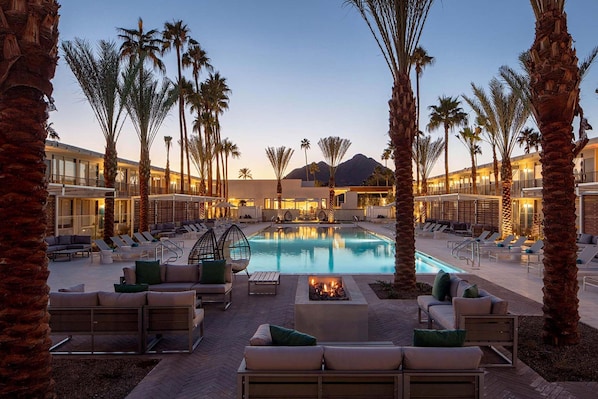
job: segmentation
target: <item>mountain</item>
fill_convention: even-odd
[[[384,166],[372,158],[364,156],[363,154],[356,154],[353,158],[341,163],[337,168],[335,176],[335,186],[361,186],[366,179],[372,175],[376,166],[384,168]],[[329,178],[329,166],[325,162],[321,161],[317,163],[319,170],[316,174],[316,179],[324,185],[327,185]],[[299,179],[306,180],[306,175],[305,166],[300,168],[295,169],[284,177],[288,179]],[[310,172],[309,181],[313,180],[313,176]]]

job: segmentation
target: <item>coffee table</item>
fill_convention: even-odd
[[[248,294],[251,295],[261,294],[270,295],[277,295],[277,287],[280,283],[280,273],[275,271],[256,271],[249,276],[248,283]],[[263,287],[268,288],[264,290],[259,290]],[[274,289],[270,289],[271,286]]]
[[[63,256],[65,261],[67,261],[65,260],[71,261],[73,257],[74,256],[78,253],[87,253],[88,257],[90,253],[90,250],[82,249],[66,249],[64,250],[60,250],[52,252],[52,259],[53,261],[57,261],[57,257]]]

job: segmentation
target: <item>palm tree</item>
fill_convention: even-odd
[[[66,61],[76,78],[94,113],[99,124],[105,139],[104,168],[104,183],[106,188],[114,188],[117,174],[117,143],[125,117],[125,99],[129,92],[136,73],[135,68],[129,68],[121,75],[121,59],[115,43],[106,41],[100,41],[98,47],[99,56],[95,55],[88,42],[76,37],[74,42],[68,41],[62,42],[62,47]],[[114,235],[114,197],[105,197],[104,227],[104,241]]]
[[[46,123],[45,128],[48,138],[52,139],[53,140],[60,140],[60,137],[58,133],[54,128],[52,125],[54,124],[52,123]]]
[[[385,148],[381,156],[381,158],[384,162],[385,169],[388,169],[387,168],[387,162],[391,157],[392,153],[392,149],[390,147],[386,147],[388,148]],[[386,182],[386,186],[388,186],[388,177],[385,170],[385,174],[387,177]]]
[[[0,79],[0,149],[0,164],[2,168],[2,182],[0,189],[1,244],[0,249],[0,365],[1,370],[0,397],[11,398],[51,398],[55,396],[51,370],[49,316],[47,311],[49,287],[46,282],[49,274],[44,238],[47,226],[46,207],[48,197],[45,160],[45,149],[47,109],[53,103],[51,82],[58,60],[57,48],[58,36],[58,4],[53,0],[41,2],[1,2],[0,11],[3,28],[2,35],[2,57]]]
[[[443,96],[438,98],[439,104],[427,107],[433,111],[429,114],[430,120],[427,127],[428,131],[432,131],[442,126],[445,133],[444,138],[445,168],[445,193],[450,193],[448,173],[448,151],[449,131],[456,127],[465,126],[467,123],[467,115],[460,106],[460,101],[455,97]]]
[[[165,171],[166,193],[170,193],[170,173],[169,158],[169,154],[172,143],[172,136],[164,136],[164,138],[166,149],[167,158]]]
[[[530,114],[536,125],[538,124],[531,103],[531,89],[530,84],[531,64],[530,53],[526,51],[520,54],[519,61],[522,71],[521,73],[506,65],[499,68],[499,74],[507,83],[515,93],[519,96],[529,109]],[[592,129],[584,115],[583,109],[580,104],[580,100],[578,97],[576,108],[575,115],[579,116],[578,139],[575,143],[574,158],[581,152],[589,140],[584,131]],[[586,75],[594,61],[598,56],[598,47],[594,47],[583,61],[579,65],[580,84]]]
[[[295,150],[282,146],[277,148],[271,147],[266,147],[266,153],[268,158],[274,170],[275,175],[277,180],[277,198],[279,217],[281,216],[280,214],[282,206],[282,185],[281,181],[283,177],[284,173],[293,154]]]
[[[135,84],[132,93],[127,99],[126,107],[140,141],[139,181],[140,193],[139,220],[139,231],[148,231],[149,209],[149,183],[151,176],[150,148],[162,123],[168,114],[176,99],[169,95],[170,83],[166,78],[161,84],[153,78],[151,71],[147,70],[143,74],[145,78],[141,87]]]
[[[186,154],[188,173],[188,184],[190,187],[190,176],[189,153],[187,146],[188,140],[186,129],[186,124],[184,124],[184,115],[185,111],[184,92],[182,89],[182,53],[184,45],[187,43],[188,39],[189,30],[186,24],[181,20],[171,22],[165,22],[162,34],[162,51],[164,53],[174,48],[176,53],[177,73],[178,97],[178,105],[180,140],[182,144],[180,149],[181,193],[184,193],[184,159]]]
[[[395,167],[396,198],[395,263],[394,285],[400,290],[414,290],[416,285],[415,266],[415,244],[413,216],[414,203],[413,194],[413,177],[412,154],[413,141],[417,133],[415,103],[409,75],[412,64],[412,56],[419,40],[433,0],[408,1],[347,0],[348,4],[355,6],[365,21],[382,53],[392,75],[393,81],[392,96],[389,103],[390,113],[389,135],[392,142]]]
[[[350,140],[334,136],[319,139],[318,144],[329,167],[329,190],[328,213],[328,222],[334,222],[334,198],[335,176],[336,170],[351,144]]]
[[[312,175],[314,181],[314,185],[316,185],[317,187],[316,174],[316,173],[320,171],[318,164],[314,162],[312,162],[309,166],[309,170]]]
[[[238,178],[246,180],[249,179],[253,179],[252,177],[251,170],[247,168],[241,168],[239,171]]]
[[[228,158],[230,157],[238,159],[241,155],[237,145],[232,142],[226,137],[221,144],[222,150],[224,157],[224,174],[223,172],[224,177],[225,185],[224,183],[225,198],[228,202]]]
[[[485,137],[485,141],[491,145],[492,156],[493,160],[493,170],[495,191],[495,195],[500,195],[499,180],[499,166],[497,154],[497,148],[498,144],[497,135],[497,131],[490,124],[487,118],[483,115],[477,115],[475,120],[476,124],[476,128],[480,130],[483,140]],[[463,97],[469,103],[469,98]]]
[[[544,319],[542,335],[544,342],[554,345],[570,345],[579,343],[579,330],[578,294],[575,212],[575,186],[573,170],[574,146],[572,142],[572,124],[575,113],[579,113],[580,73],[572,38],[568,31],[566,14],[564,10],[565,0],[530,0],[536,20],[535,39],[530,50],[530,99],[531,109],[541,133],[541,156],[543,183],[542,196],[545,242],[543,263],[544,269],[543,305]]]
[[[466,127],[460,131],[457,137],[465,146],[470,156],[472,168],[471,169],[472,193],[477,195],[477,186],[476,181],[477,177],[476,168],[476,155],[482,153],[480,145],[477,143],[481,140],[480,136],[481,128],[477,127],[474,129],[469,128],[471,127]]]
[[[512,234],[512,205],[511,196],[512,178],[511,155],[517,141],[516,136],[525,124],[529,115],[529,109],[517,94],[512,91],[505,93],[503,84],[494,77],[489,84],[490,96],[485,93],[484,89],[472,83],[473,98],[462,96],[478,116],[487,120],[487,129],[494,132],[497,148],[501,156],[502,207],[502,235]]]
[[[212,155],[205,147],[201,134],[199,133],[195,135],[192,135],[188,143],[191,159],[197,170],[200,178],[199,195],[205,195],[207,191],[206,187],[207,169],[208,165],[212,160],[207,158]],[[200,202],[200,218],[205,219],[205,202]]]
[[[200,107],[202,107],[201,118],[196,123],[196,131],[202,126],[204,127],[205,141],[206,149],[210,151],[212,155],[207,158],[211,160],[216,159],[216,180],[217,192],[220,192],[220,158],[215,152],[217,145],[220,141],[220,130],[219,115],[228,109],[229,95],[231,91],[226,82],[226,78],[222,77],[219,72],[210,75],[206,81],[200,84],[200,94],[199,98],[201,101]],[[213,166],[211,162],[208,166],[208,195],[212,195],[213,185]]]
[[[419,152],[418,160],[419,158],[420,165],[419,165],[422,175],[421,189],[424,196],[428,194],[428,190],[427,181],[433,167],[440,156],[444,148],[444,141],[441,137],[432,142],[431,141],[431,136],[422,136],[418,150]],[[427,202],[423,202],[423,209],[421,213],[421,221],[425,221],[427,217]]]
[[[302,148],[305,152],[305,156],[306,166],[305,165],[306,171],[306,181],[309,181],[309,170],[307,158],[307,150],[311,149],[310,148],[310,141],[306,138],[305,138],[301,140],[301,150]]]
[[[517,139],[517,143],[520,147],[524,147],[524,153],[528,155],[533,147],[536,151],[538,151],[540,147],[541,137],[537,131],[529,127],[527,127],[521,130]]]
[[[413,51],[412,62],[415,67],[416,77],[416,132],[420,131],[419,125],[420,113],[420,78],[426,66],[434,64],[434,57],[430,56],[424,48],[419,46]],[[416,167],[416,187],[419,189],[420,172],[418,158],[415,159]],[[416,148],[419,146],[419,134],[416,134],[415,143]],[[416,156],[420,152],[416,150]]]
[[[182,67],[191,67],[195,85],[195,90],[198,94],[200,90],[199,77],[202,70],[212,71],[213,67],[210,62],[211,61],[207,54],[196,40],[189,38],[187,51],[182,55]]]

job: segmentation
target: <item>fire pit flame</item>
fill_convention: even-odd
[[[316,281],[316,279],[311,278],[309,288],[309,296],[310,300],[348,300],[349,298],[346,293],[342,285],[342,280],[338,279],[334,279],[329,281],[325,280],[321,281]]]

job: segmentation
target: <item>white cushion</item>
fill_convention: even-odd
[[[253,336],[250,339],[250,346],[265,346],[272,345],[272,337],[270,333],[270,324],[261,324],[257,329]]]
[[[397,346],[395,347],[373,346],[365,347],[353,346],[349,347],[343,346],[324,346],[324,364],[326,369],[335,370],[394,370],[400,367],[402,360],[402,348]]]
[[[324,350],[322,346],[246,346],[244,355],[246,363],[246,369],[251,370],[321,370]]]

